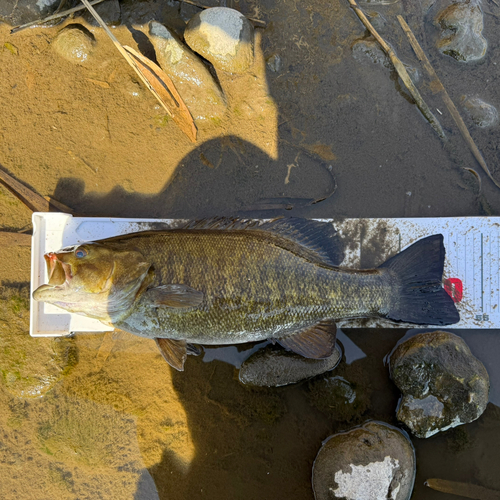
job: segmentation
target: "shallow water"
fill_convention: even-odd
[[[0,49],[0,164],[43,196],[49,195],[84,215],[197,218],[219,215],[329,217],[396,217],[500,215],[500,193],[480,170],[438,96],[431,94],[427,80],[394,16],[404,14],[453,100],[458,103],[462,94],[473,95],[500,107],[500,9],[492,2],[484,3],[484,34],[490,46],[480,62],[463,64],[442,55],[433,46],[438,34],[427,18],[425,23],[414,2],[362,5],[368,13],[378,12],[387,20],[380,32],[392,44],[401,59],[421,72],[419,89],[440,120],[449,139],[444,145],[421,115],[390,68],[353,57],[352,44],[368,35],[345,1],[242,1],[226,3],[266,22],[262,42],[265,72],[253,67],[257,89],[253,94],[243,82],[221,82],[230,98],[230,117],[216,127],[201,128],[197,145],[190,144],[139,83],[100,30],[89,26],[98,43],[88,66],[76,66],[57,57],[49,45],[61,27],[33,28],[10,36],[7,24],[0,24],[2,39],[18,50]],[[310,482],[312,464],[322,441],[332,434],[374,418],[394,424],[399,393],[389,379],[384,358],[407,332],[403,330],[344,330],[340,336],[346,358],[334,372],[353,384],[359,396],[357,411],[338,413],[314,407],[308,383],[276,389],[249,389],[239,384],[235,369],[253,346],[207,348],[201,357],[189,357],[184,374],[176,372],[163,362],[153,342],[126,334],[81,335],[55,345],[53,340],[28,338],[27,284],[29,280],[29,249],[25,247],[0,248],[1,309],[0,320],[2,380],[0,387],[0,498],[76,498],[195,499],[313,498]],[[418,464],[413,500],[458,498],[426,489],[424,481],[432,477],[474,483],[500,491],[498,448],[500,444],[500,330],[449,330],[462,336],[490,373],[491,393],[487,411],[476,421],[425,440],[413,438]],[[180,30],[197,7],[160,1],[122,2],[122,25],[114,30],[121,42],[151,52],[141,31],[152,18]],[[7,191],[0,187],[0,223],[3,230],[29,228],[31,213]],[[500,179],[499,127],[481,130],[465,119],[495,178]],[[474,168],[482,178],[481,193],[475,176],[463,168]],[[260,107],[266,81],[271,99]],[[310,204],[335,190],[325,201]]]

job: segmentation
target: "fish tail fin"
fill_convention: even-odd
[[[387,317],[393,320],[418,324],[447,325],[457,323],[460,319],[459,314],[453,301],[442,286],[442,278],[444,265],[445,251],[442,234],[437,234],[422,239],[396,255],[380,266],[391,271],[399,281],[399,299],[395,305],[390,308]]]

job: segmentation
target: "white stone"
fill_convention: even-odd
[[[331,491],[338,498],[344,498],[347,500],[387,500],[390,487],[394,476],[394,472],[399,469],[399,460],[386,456],[382,462],[373,462],[366,465],[351,465],[351,472],[336,471],[334,478],[339,487]],[[397,490],[394,490],[391,494],[391,499],[396,499]]]

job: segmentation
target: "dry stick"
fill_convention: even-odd
[[[191,0],[179,0],[180,2],[189,4],[202,9],[208,9],[213,7],[211,7],[205,6]],[[246,17],[255,24],[259,24],[263,27],[266,27],[266,23],[264,21],[253,18]]]
[[[462,118],[457,109],[437,75],[408,25],[401,15],[397,15],[399,22],[408,37],[413,49],[429,75],[431,79],[431,88],[435,89],[434,93],[439,93],[445,104],[452,116],[468,146],[476,159],[496,187],[500,188],[500,184],[493,177],[482,155],[473,140]]]
[[[2,184],[28,208],[32,211],[37,212],[49,212],[51,208],[60,210],[67,213],[74,214],[73,210],[59,202],[50,198],[44,198],[28,188],[8,174],[0,164],[0,184]]]
[[[500,492],[476,485],[472,484],[433,478],[427,480],[425,484],[432,489],[445,493],[448,493],[476,500],[500,500]]]
[[[5,172],[5,170],[0,165],[0,184],[4,185],[9,191],[13,194],[26,206],[32,211],[37,212],[46,212],[50,211],[50,203],[41,196],[31,190]]]
[[[437,133],[442,139],[445,139],[445,134],[439,122],[421,96],[411,79],[404,65],[389,45],[385,42],[372,25],[354,0],[348,0],[351,6],[361,21],[379,43],[390,59],[402,81],[410,92],[418,107],[422,113]]]
[[[158,74],[162,73],[162,82],[158,82],[166,87],[172,95],[175,88],[169,77],[157,66],[150,62],[149,69],[141,69],[136,59],[123,47],[87,0],[81,0],[95,19],[105,31],[112,41],[120,53],[134,70],[146,86],[152,93],[167,112],[176,122],[181,129],[189,138],[192,142],[196,142],[196,135],[197,131],[192,118],[189,112],[190,123],[186,123],[184,127],[180,122],[187,117],[182,111],[182,107],[187,108],[178,94],[169,104],[162,98],[147,78],[155,77],[150,74],[144,74],[143,71],[147,71],[151,72],[151,65],[156,66],[155,73]],[[168,104],[173,108],[169,109]]]
[[[12,28],[10,32],[12,34],[28,27],[41,24],[67,16],[86,8],[83,4],[82,5],[57,13],[42,19],[37,20]],[[97,5],[105,0],[95,0],[91,2],[90,1],[90,5]]]

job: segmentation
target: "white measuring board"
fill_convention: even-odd
[[[393,255],[423,237],[439,233],[443,234],[446,255],[443,284],[456,303],[462,320],[451,328],[500,328],[500,217],[454,217],[450,218],[350,219],[320,219],[334,225],[347,248],[342,266],[359,268],[368,261],[371,267],[376,267]],[[177,227],[184,221],[168,219],[135,219],[74,217],[64,213],[33,213],[31,292],[49,280],[43,255],[48,252],[57,251],[66,246],[134,232]],[[80,332],[105,332],[113,329],[97,320],[70,313],[50,304],[30,300],[30,335],[37,337],[62,336]],[[341,327],[364,327],[416,328],[414,324],[396,323],[382,319],[363,319],[340,322]]]

